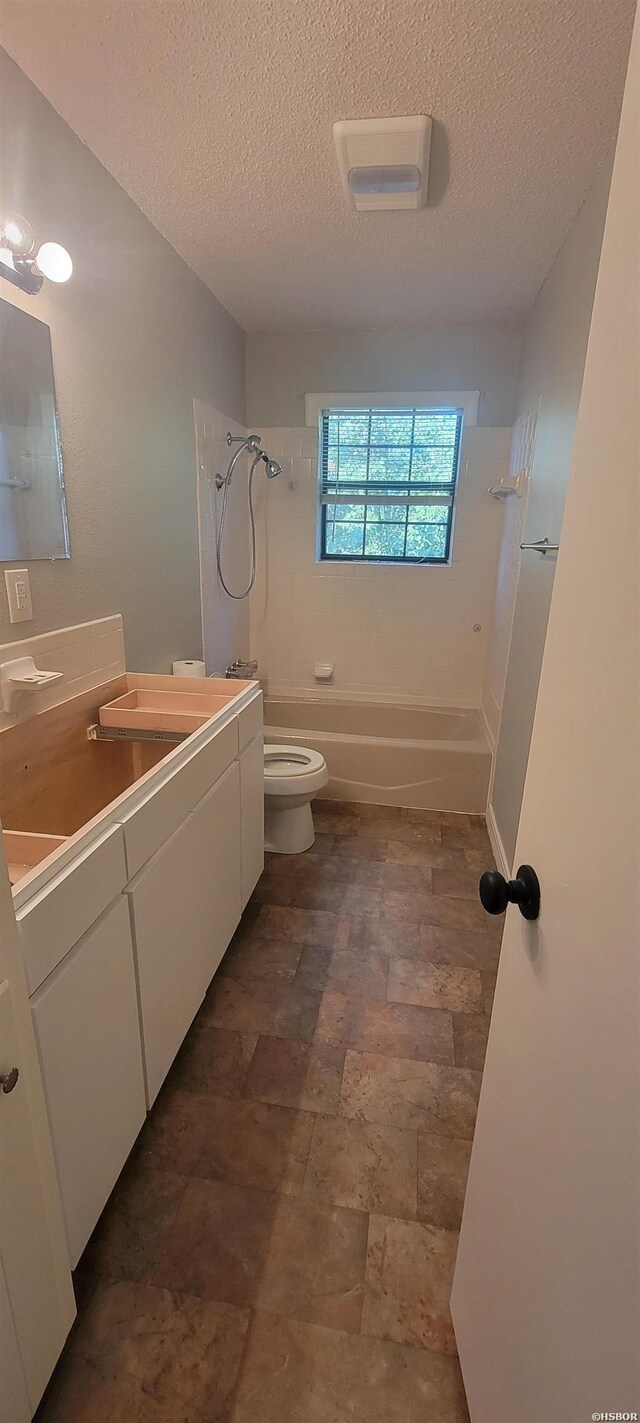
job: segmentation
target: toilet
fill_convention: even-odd
[[[311,847],[315,839],[311,806],[311,801],[328,782],[329,774],[325,760],[320,753],[300,746],[265,744],[264,749],[265,842],[265,850],[272,853],[291,854],[301,853]]]

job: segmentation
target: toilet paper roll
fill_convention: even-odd
[[[189,677],[204,678],[206,674],[205,669],[205,662],[197,660],[181,660],[173,662],[172,667],[173,675],[177,677]]]

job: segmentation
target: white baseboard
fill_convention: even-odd
[[[511,872],[504,847],[501,839],[492,805],[489,803],[487,807],[486,818],[487,830],[495,858],[497,867],[507,880],[511,878]]]
[[[492,756],[495,754],[496,744],[495,736],[486,713],[485,707],[482,703],[479,709],[481,722],[483,727]]]

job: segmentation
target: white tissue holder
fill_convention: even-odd
[[[23,657],[0,665],[0,686],[2,693],[2,703],[5,711],[10,712],[13,708],[15,697],[21,694],[33,694],[62,679],[64,673],[57,671],[43,671],[36,668],[33,657]]]

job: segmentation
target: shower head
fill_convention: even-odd
[[[271,479],[276,477],[282,473],[282,466],[276,461],[272,459],[268,459],[265,455],[266,471],[267,478]]]

